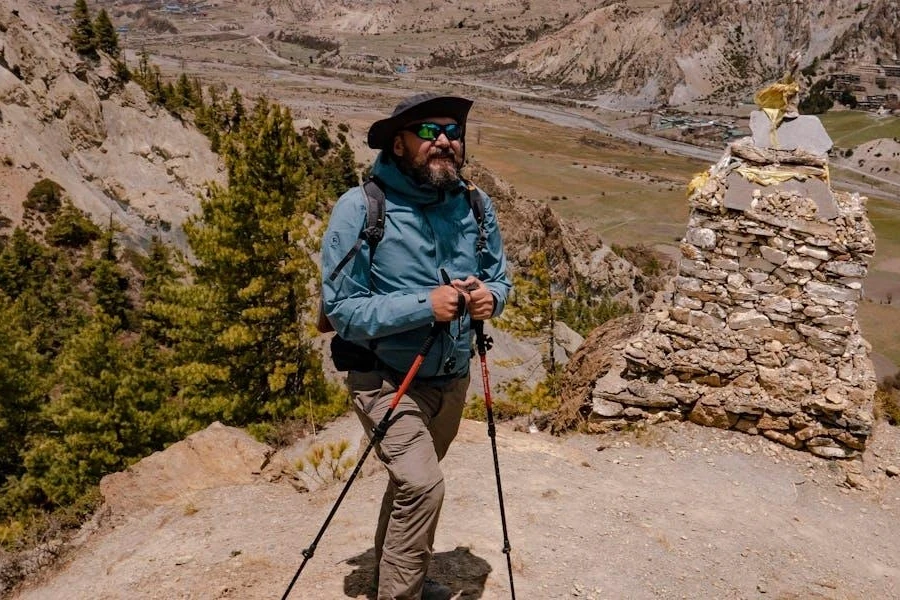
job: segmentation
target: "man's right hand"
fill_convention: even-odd
[[[465,292],[461,292],[452,286],[448,285],[444,285],[436,288],[431,292],[431,298],[433,314],[437,322],[447,322],[451,321],[457,317],[460,309],[459,302],[462,296],[464,306],[469,303],[469,294]]]

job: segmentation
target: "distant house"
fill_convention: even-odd
[[[900,77],[900,64],[882,64],[882,68],[886,76],[891,77]]]
[[[842,85],[851,86],[854,84],[858,84],[861,82],[861,78],[859,74],[845,73],[837,73],[832,76],[835,86],[840,86]]]

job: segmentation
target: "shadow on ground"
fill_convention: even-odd
[[[469,548],[460,546],[452,551],[435,553],[428,571],[429,577],[442,584],[450,587],[454,594],[454,600],[474,600],[482,598],[486,580],[492,569],[487,561],[471,553]],[[374,586],[375,556],[374,547],[364,553],[348,559],[347,563],[357,568],[344,578],[344,595],[353,598],[363,597],[372,600],[376,598]]]

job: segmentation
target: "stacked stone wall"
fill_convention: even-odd
[[[850,458],[863,449],[871,428],[875,378],[869,346],[860,333],[857,314],[868,264],[874,251],[874,236],[862,196],[831,191],[825,158],[797,151],[763,150],[748,144],[735,144],[718,164],[694,181],[690,199],[691,212],[677,277],[668,291],[660,295],[638,334],[614,349],[620,353],[612,368],[594,384],[591,418],[594,429],[618,428],[640,420],[689,419],[697,423],[762,435],[793,448],[832,458]]]

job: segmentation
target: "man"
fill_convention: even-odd
[[[472,338],[471,319],[484,320],[501,313],[511,287],[497,221],[490,198],[477,189],[485,211],[480,223],[470,207],[467,186],[459,174],[465,160],[465,127],[471,99],[420,93],[399,103],[390,117],[375,122],[368,131],[368,145],[380,151],[371,172],[385,196],[384,235],[371,255],[365,242],[354,251],[367,220],[365,191],[360,187],[348,191],[336,204],[322,243],[323,310],[339,336],[363,354],[372,353],[372,362],[349,370],[347,381],[359,419],[370,436],[372,427],[380,422],[435,321],[446,325],[424,360],[407,394],[400,400],[387,433],[375,450],[390,474],[375,535],[377,600],[433,600],[450,598],[450,590],[425,578],[432,554],[434,537],[444,494],[444,482],[439,463],[457,433],[468,389]]]

